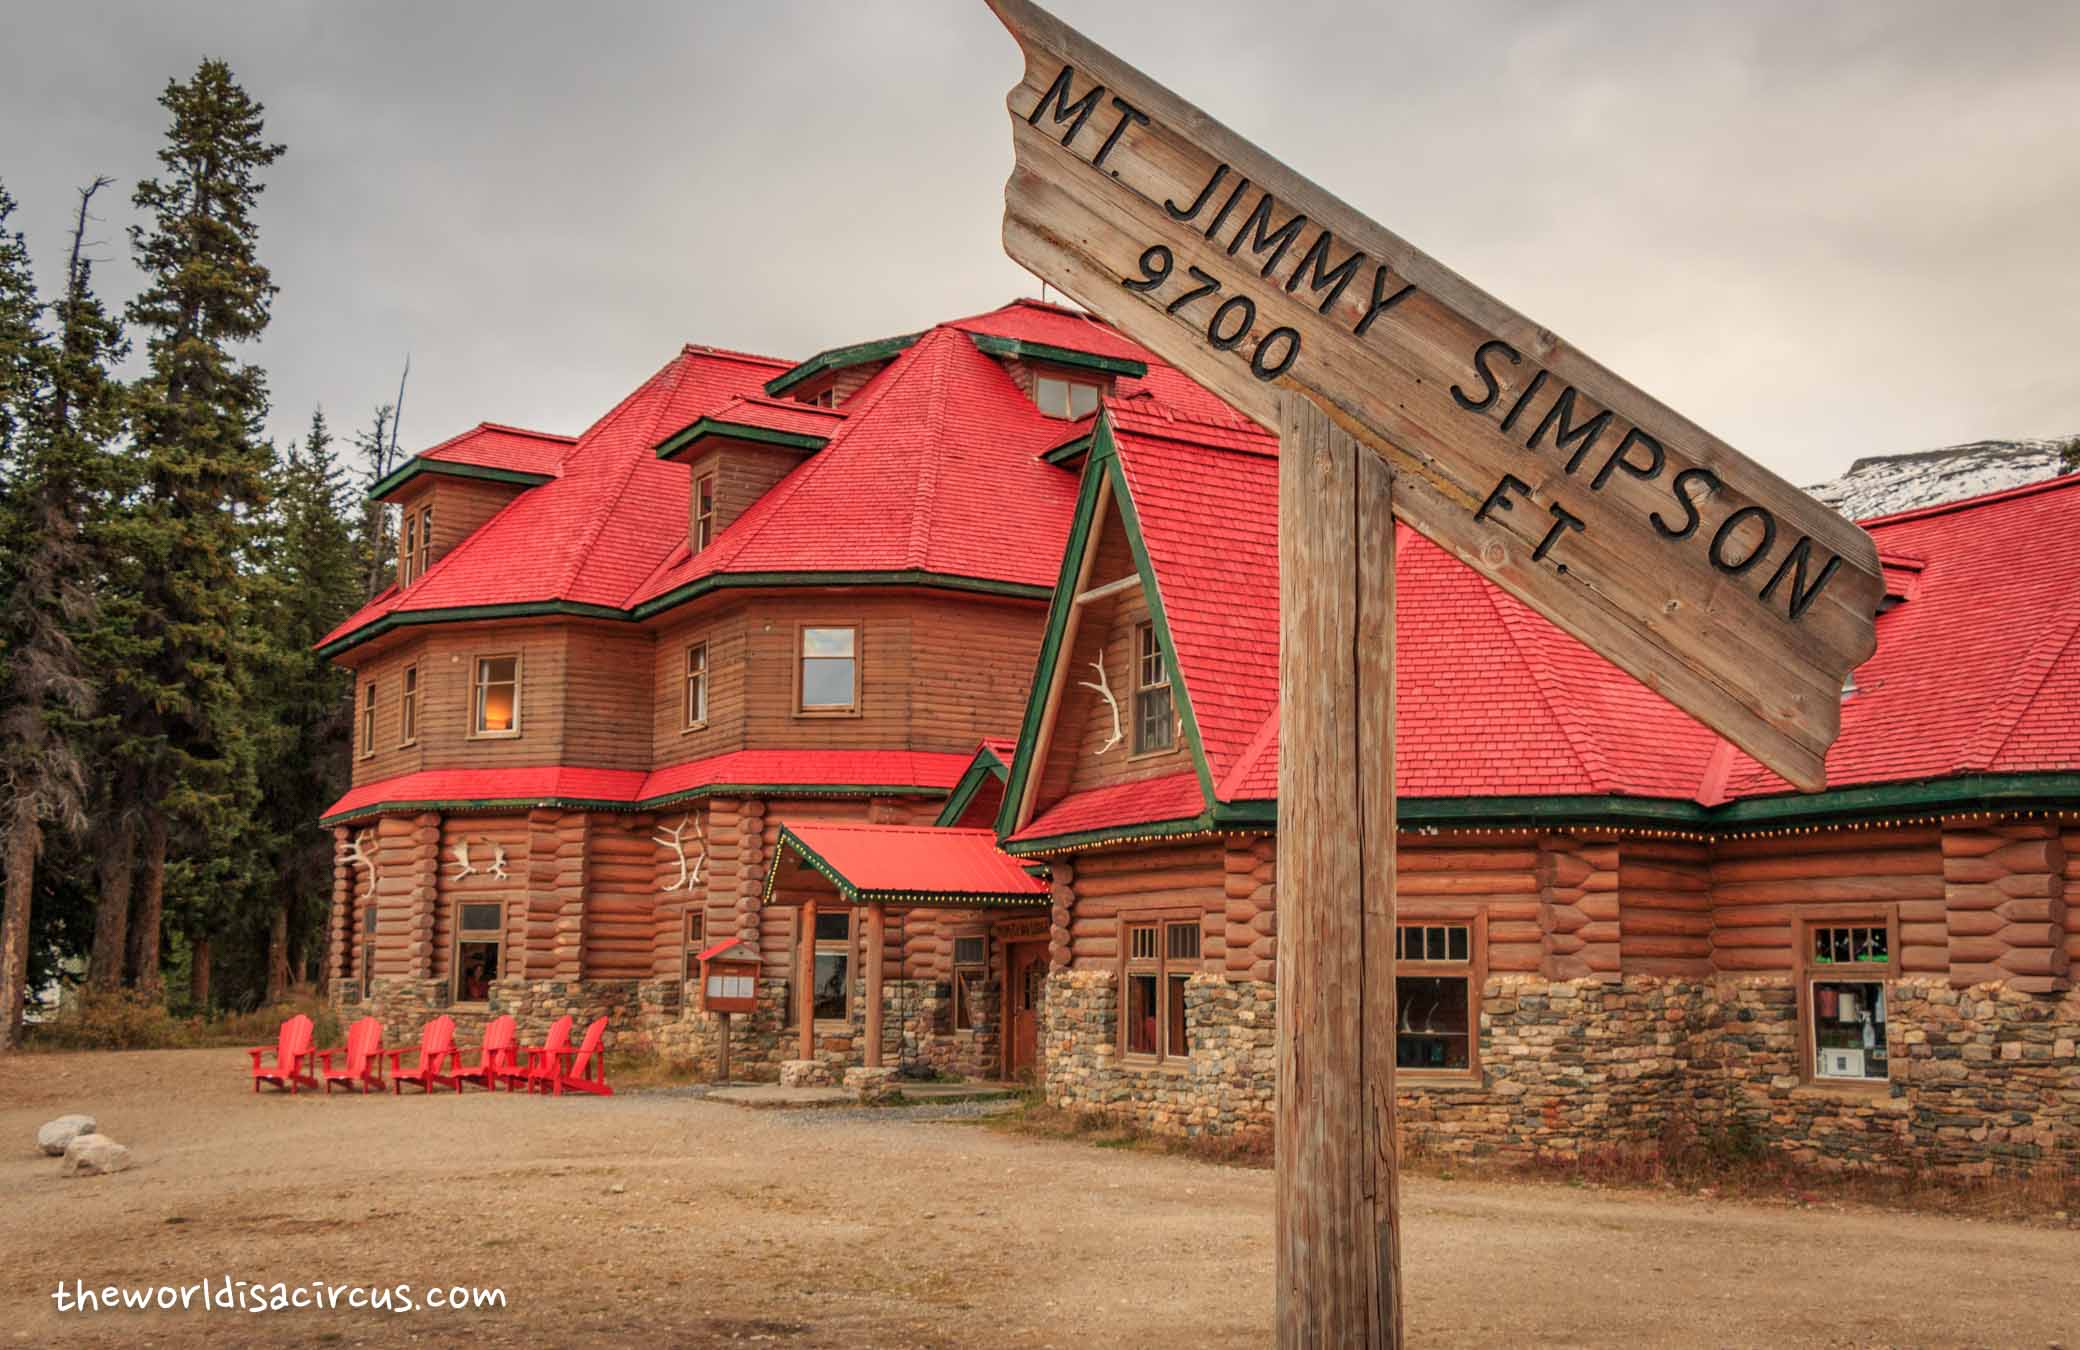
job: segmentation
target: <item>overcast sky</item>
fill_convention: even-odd
[[[263,255],[281,289],[271,330],[254,354],[270,371],[277,435],[296,435],[318,403],[343,431],[393,395],[405,354],[413,359],[403,442],[418,449],[483,419],[576,433],[689,340],[795,357],[985,309],[1039,285],[1000,251],[1001,190],[1012,159],[1003,96],[1022,68],[1016,48],[981,2],[637,4],[102,3],[9,0],[0,71],[0,168],[49,285],[57,275],[75,186],[106,173],[103,292],[124,299],[136,285],[125,236],[129,188],[151,171],[165,121],[156,94],[206,55],[227,59],[289,151],[273,170],[261,213]],[[1833,476],[1854,457],[1978,439],[2080,433],[2080,3],[1606,4],[1213,0],[1168,4],[1059,0],[1057,11],[1085,32],[1467,277],[1798,483]]]

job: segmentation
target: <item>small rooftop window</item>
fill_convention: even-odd
[[[1040,375],[1035,378],[1034,397],[1039,410],[1050,416],[1070,420],[1079,420],[1096,412],[1101,390],[1097,384],[1069,380],[1060,376]]]

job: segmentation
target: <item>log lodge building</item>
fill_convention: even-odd
[[[486,423],[414,457],[375,489],[401,512],[398,582],[324,641],[357,678],[353,788],[325,814],[336,841],[330,987],[404,1036],[436,1008],[469,1028],[510,1011],[534,1034],[558,1013],[610,1014],[616,1032],[742,1075],[845,1076],[871,1090],[905,1070],[1038,1079],[1050,1099],[1189,1134],[1268,1130],[1275,1074],[1278,605],[1275,438],[1113,331],[1071,310],[1023,300],[993,312],[792,362],[690,345],[576,439]],[[1673,1122],[1744,1120],[1775,1146],[1842,1163],[2017,1170],[2080,1158],[2080,652],[2080,475],[1868,522],[1889,582],[1876,653],[1847,683],[1826,792],[1805,796],[1405,527],[1398,538],[1399,1082],[1403,1132],[1434,1149],[1508,1155],[1654,1140]],[[725,1017],[703,1007],[702,960],[738,972],[744,1010]]]

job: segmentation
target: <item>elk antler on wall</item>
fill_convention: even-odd
[[[659,826],[663,832],[654,837],[654,842],[672,848],[679,865],[679,875],[663,889],[668,893],[682,888],[690,893],[699,883],[705,862],[705,846],[704,825],[700,819],[688,814],[674,827]],[[690,826],[698,851],[689,859],[685,839]]]
[[[373,897],[379,877],[379,867],[374,853],[369,844],[374,830],[366,829],[354,836],[349,853],[351,861],[367,868],[369,875],[369,895]]]
[[[1099,682],[1080,681],[1078,686],[1094,690],[1104,698],[1111,711],[1112,723],[1112,733],[1110,739],[1094,753],[1102,755],[1118,744],[1123,738],[1120,707],[1114,695],[1110,690],[1104,665],[1099,661],[1091,661],[1091,665],[1098,671]]]
[[[464,838],[456,841],[452,846],[455,867],[454,880],[459,880],[470,875],[477,874],[482,870],[472,865],[468,840]]]

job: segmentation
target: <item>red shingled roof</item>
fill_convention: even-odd
[[[479,801],[577,802],[632,805],[722,788],[776,787],[805,789],[874,788],[944,792],[952,787],[971,760],[967,755],[899,750],[740,750],[651,771],[552,766],[424,770],[356,786],[321,814],[328,821],[385,806],[415,806]]]
[[[2080,474],[2023,489],[1865,523],[1879,543],[1895,593],[1910,598],[1878,618],[1878,651],[1856,674],[1858,691],[1844,703],[1842,735],[1827,760],[1832,787],[1981,773],[2069,772],[2080,764],[2080,478]],[[1622,796],[1716,803],[1793,789],[1653,692],[1405,526],[1397,526],[1397,789],[1404,798]],[[1276,800],[1278,629],[1275,441],[1270,435],[1212,431],[1185,418],[1108,402],[1120,458],[1220,801]],[[1048,805],[1016,838],[1025,840],[1190,816],[1200,811],[1191,775],[1078,793]],[[2017,542],[2029,541],[2028,566],[2017,566]]]
[[[1049,885],[1024,871],[1019,861],[997,849],[994,833],[987,829],[817,822],[794,824],[782,821],[785,830],[859,893],[892,892],[980,896],[1040,900],[1049,894]]]
[[[420,453],[418,458],[554,477],[565,455],[578,438],[487,422]]]
[[[731,426],[741,426],[826,439],[834,435],[848,414],[847,410],[819,407],[791,400],[739,395],[701,413],[688,424],[688,428],[704,420]],[[663,439],[668,440],[684,428],[672,428]],[[717,436],[727,434],[717,430]]]

